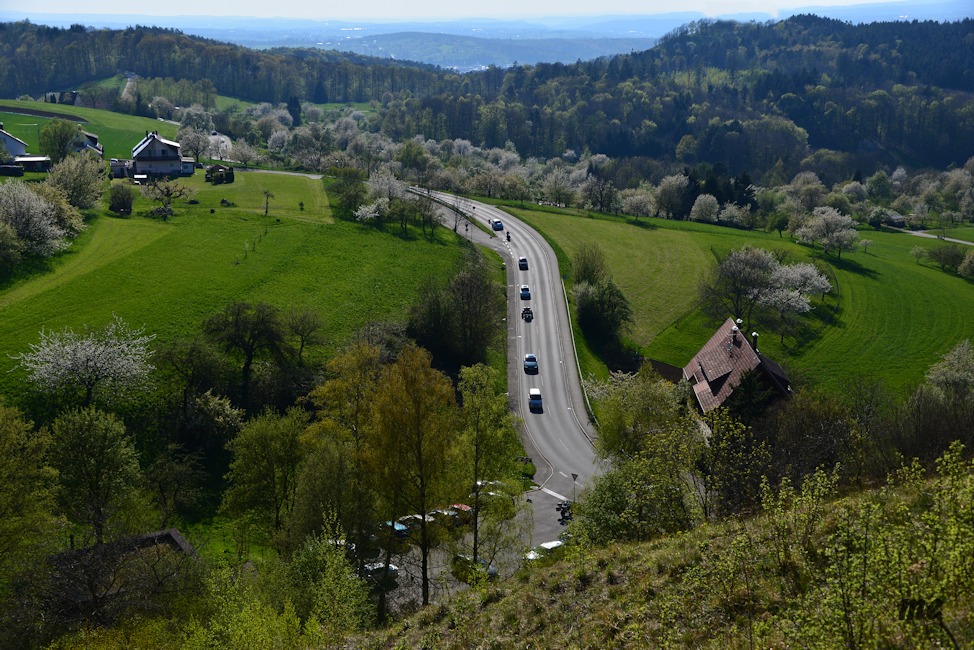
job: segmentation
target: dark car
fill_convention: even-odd
[[[539,368],[538,361],[536,355],[532,353],[529,353],[524,356],[523,366],[526,373],[533,374],[538,372]]]
[[[527,300],[531,299],[531,294],[529,286],[525,284],[520,286],[520,298],[523,300]]]
[[[518,265],[520,270],[528,270],[528,261],[526,257],[519,257],[518,261]]]

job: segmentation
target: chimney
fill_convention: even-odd
[[[755,353],[759,353],[758,346],[758,334],[756,331],[752,331],[751,335],[752,341],[752,346]]]
[[[738,333],[740,330],[739,326],[735,325],[732,328],[732,339],[735,344],[737,343],[738,339]]]

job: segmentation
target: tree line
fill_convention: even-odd
[[[391,138],[465,139],[491,149],[511,142],[522,155],[551,157],[573,148],[624,158],[647,157],[725,165],[733,176],[745,171],[762,178],[780,163],[786,177],[794,174],[810,148],[835,151],[853,165],[870,170],[879,163],[942,166],[967,160],[974,121],[967,95],[972,90],[970,48],[948,46],[970,37],[972,20],[951,23],[901,22],[854,26],[812,16],[797,16],[778,23],[752,24],[702,20],[674,32],[649,51],[572,64],[541,64],[458,74],[426,67],[396,65],[322,51],[282,50],[259,52],[153,28],[134,28],[122,31],[46,28],[24,23],[7,23],[0,30],[4,66],[0,69],[0,90],[11,97],[108,77],[125,68],[147,78],[170,78],[210,84],[221,93],[254,101],[375,102],[381,118],[375,126]],[[151,98],[144,94],[131,110],[143,111]]]

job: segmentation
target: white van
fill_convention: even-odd
[[[536,388],[529,388],[529,398],[528,402],[529,410],[532,411],[538,410],[539,411],[543,410],[542,403],[542,397],[540,389]]]

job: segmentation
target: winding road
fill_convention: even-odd
[[[512,238],[507,243],[503,231],[489,234],[471,224],[461,223],[458,232],[475,242],[499,252],[507,261],[508,319],[508,382],[512,407],[524,420],[523,442],[537,469],[535,480],[539,487],[531,496],[535,515],[535,542],[555,540],[562,529],[554,506],[557,501],[573,500],[599,470],[592,442],[595,432],[586,411],[574,348],[564,288],[554,252],[545,240],[526,224],[494,206],[439,192],[431,193],[444,207],[440,209],[451,215],[446,223],[452,223],[453,208],[461,209],[469,220],[490,228],[490,219],[500,219]],[[543,399],[543,410],[531,412],[527,406],[529,388],[540,388]],[[538,356],[539,370],[537,374],[526,374],[523,368],[523,358],[529,352]],[[531,306],[535,316],[532,322],[525,322],[520,316],[523,306]],[[523,283],[530,287],[531,299],[522,301],[519,289]],[[518,257],[527,257],[528,270],[519,270]]]

